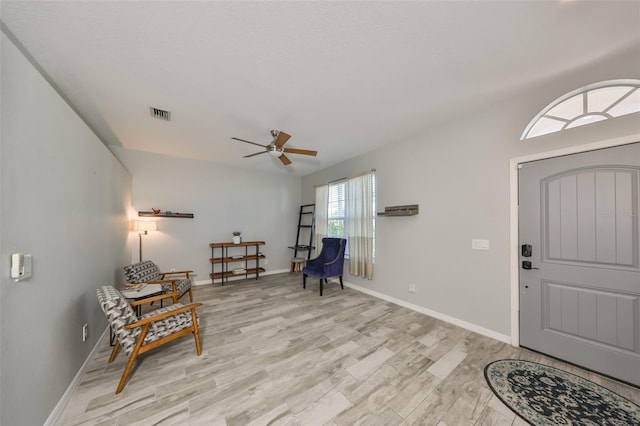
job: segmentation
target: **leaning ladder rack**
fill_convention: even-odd
[[[310,260],[312,251],[315,247],[313,245],[313,240],[315,229],[315,204],[308,204],[300,206],[296,240],[295,245],[288,247],[294,250],[294,258],[298,258],[298,252],[302,253],[306,252],[306,258]],[[300,235],[308,229],[308,244],[303,244],[304,235]]]

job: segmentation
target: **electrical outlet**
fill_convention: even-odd
[[[268,260],[266,257],[264,260],[264,265],[268,265]]]
[[[416,284],[412,284],[414,283],[410,284],[409,283],[409,287],[408,291],[412,293],[416,293]]]
[[[87,340],[88,336],[88,324],[84,324],[82,328],[82,341],[84,342]]]

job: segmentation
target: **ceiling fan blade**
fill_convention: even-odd
[[[267,146],[268,145],[264,145],[253,142],[246,140],[235,137],[230,138],[232,139],[243,142],[259,146],[266,148]]]
[[[317,155],[317,151],[313,150],[298,149],[292,148],[284,148],[283,151],[287,153],[296,154],[300,154],[304,155],[315,156]]]
[[[282,155],[278,157],[285,166],[291,164],[291,160],[283,154]]]
[[[244,158],[248,158],[262,154],[267,153],[267,151],[263,151],[259,152],[252,154],[244,156],[242,157]]]
[[[280,131],[275,141],[275,147],[280,148],[289,140],[291,136],[284,132]]]

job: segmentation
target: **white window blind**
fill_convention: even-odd
[[[355,276],[360,276],[371,279],[373,272],[373,264],[375,256],[375,226],[376,184],[375,169],[354,177],[334,182],[316,188],[316,255],[320,253],[322,237],[347,238],[345,256],[350,259],[350,273]]]
[[[328,208],[328,237],[345,238],[345,233],[346,200],[346,181],[340,181],[329,185]]]

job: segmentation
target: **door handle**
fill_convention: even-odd
[[[540,269],[536,267],[532,267],[532,263],[529,261],[522,261],[522,269],[529,270],[534,269],[538,270]]]

